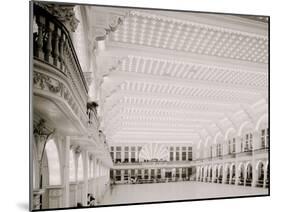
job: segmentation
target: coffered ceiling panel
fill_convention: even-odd
[[[268,87],[268,37],[267,33],[268,23],[266,18],[253,16],[249,17],[229,15],[146,10],[98,7],[89,16],[91,25],[96,33],[94,37],[96,44],[96,68],[98,73],[101,89],[98,101],[102,108],[100,112],[101,126],[109,142],[125,142],[148,143],[166,142],[168,143],[197,142],[209,136],[213,137],[218,133],[224,134],[229,128],[238,129],[242,122],[255,123],[259,114],[267,113]]]

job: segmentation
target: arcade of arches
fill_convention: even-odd
[[[33,90],[32,137],[30,144],[32,149],[32,209],[83,207],[106,204],[111,204],[113,190],[143,184],[159,185],[163,189],[168,185],[178,184],[182,183],[183,187],[194,186],[193,189],[209,186],[216,188],[209,197],[217,197],[226,185],[234,192],[228,195],[237,196],[252,194],[268,194],[269,184],[269,167],[268,154],[269,148],[268,99],[268,17],[260,17],[166,11],[79,5],[33,2],[32,9]],[[183,198],[190,189],[186,189],[178,198]],[[134,187],[134,197],[140,195]]]

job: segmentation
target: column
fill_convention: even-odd
[[[83,179],[82,196],[82,204],[83,206],[87,206],[87,202],[88,186],[88,161],[89,159],[88,152],[87,150],[83,150],[82,154],[83,164],[84,173],[83,174],[84,179]]]
[[[114,146],[113,156],[114,158],[113,159],[113,163],[116,159],[116,147]]]
[[[175,168],[173,168],[172,171],[172,180],[175,181],[175,176],[176,172],[175,174]]]
[[[180,147],[179,150],[179,161],[182,161],[182,147]]]
[[[268,166],[265,162],[264,164],[264,175],[263,188],[266,188],[266,181],[269,181],[267,174],[268,168]]]
[[[124,160],[125,150],[124,152],[125,147],[123,146],[121,146],[121,162],[124,162]]]
[[[216,172],[216,168],[215,170],[214,166],[212,166],[212,181],[210,182],[214,183],[216,176],[215,177]]]
[[[256,161],[255,158],[255,151],[253,151],[259,148],[259,132],[255,130],[254,130],[252,134],[253,138],[252,136],[252,148],[253,148],[251,164],[252,164],[252,182],[251,186],[254,187],[256,186],[257,178],[258,173],[257,173],[255,161]]]
[[[93,183],[93,191],[94,197],[95,197],[97,193],[96,188],[96,176],[97,170],[96,172],[97,163],[96,158],[94,155],[92,159],[93,161],[93,167],[92,167],[94,172],[93,173],[93,180],[94,178]]]
[[[179,168],[179,180],[182,180],[182,168]]]
[[[63,174],[62,179],[62,184],[64,188],[63,204],[65,208],[70,207],[69,202],[70,187],[69,180],[69,161],[70,143],[70,137],[68,136],[66,136],[65,140],[61,143],[63,143],[62,148],[63,153],[62,154],[63,157],[62,158]]]
[[[231,184],[232,180],[232,174],[233,172],[232,167],[232,163],[228,166],[231,166],[229,168],[230,172],[229,183],[227,184]]]
[[[238,185],[239,175],[238,163],[239,162],[235,161],[235,185]],[[237,150],[237,147],[236,148]]]
[[[162,168],[161,171],[161,179],[165,179],[165,168]]]
[[[116,180],[116,170],[114,168],[113,173],[113,184]]]
[[[260,147],[260,135],[259,131],[254,130],[252,134],[253,136],[252,144],[253,146],[253,150],[259,149]]]
[[[124,170],[121,170],[121,183],[124,183]]]
[[[227,165],[225,164],[222,165],[223,173],[222,179],[222,183],[223,185],[226,181],[227,169]]]

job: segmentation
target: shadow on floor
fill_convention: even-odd
[[[16,204],[18,208],[19,208],[25,211],[29,211],[29,203],[23,202],[18,203]]]

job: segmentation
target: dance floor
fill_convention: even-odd
[[[208,198],[227,197],[239,196],[260,195],[268,194],[268,189],[260,188],[247,187],[231,185],[221,184],[217,184],[198,182],[173,182],[169,183],[143,184],[136,184],[116,185],[110,188],[105,194],[102,200],[99,205],[122,204],[134,203],[149,202],[162,201],[177,200],[200,199]]]

